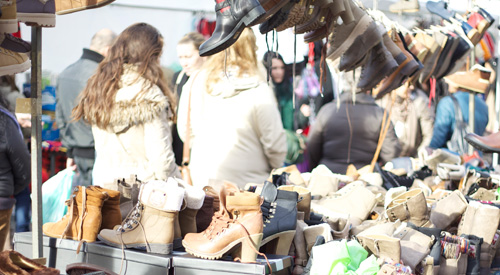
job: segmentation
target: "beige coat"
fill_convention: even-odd
[[[140,180],[145,181],[157,179],[166,179],[170,176],[181,177],[175,161],[172,149],[172,137],[168,120],[169,112],[169,104],[159,87],[155,85],[140,94],[138,94],[148,86],[143,78],[139,78],[133,67],[127,66],[121,80],[121,87],[118,91],[115,98],[116,103],[111,110],[111,120],[108,129],[102,129],[93,124],[92,130],[95,141],[96,159],[93,171],[93,181],[95,185],[100,185],[106,188],[117,189],[111,183],[117,178],[121,178],[136,174]]]
[[[212,94],[207,94],[205,85],[207,77],[206,73],[201,71],[198,76],[192,76],[184,86],[179,105],[177,127],[181,138],[185,138],[188,104],[190,91],[192,92],[191,105],[191,125],[192,130],[190,171],[194,186],[202,187],[208,183],[209,179],[228,180],[242,187],[247,183],[263,183],[273,168],[282,167],[287,150],[286,139],[273,91],[265,82],[255,77],[236,78],[232,76],[231,81],[223,81],[217,85]]]

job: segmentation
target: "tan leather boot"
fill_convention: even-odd
[[[94,186],[97,190],[108,195],[108,199],[105,200],[102,209],[102,220],[101,229],[113,229],[115,225],[120,225],[122,220],[120,205],[120,193],[121,192],[102,188],[98,186]]]
[[[304,219],[302,220],[309,220],[310,218],[311,197],[311,193],[310,190],[304,187],[298,186],[288,185],[284,185],[277,188],[280,190],[293,191],[298,193],[299,197],[298,196],[297,211],[304,212]]]
[[[441,198],[437,201],[431,206],[430,217],[431,222],[437,228],[444,230],[448,228],[452,224],[459,219],[466,209],[468,204],[465,198],[460,191],[456,190]]]
[[[102,225],[102,207],[105,200],[109,198],[108,192],[103,192],[105,189],[94,186],[85,187],[81,186],[78,186],[70,197],[69,201],[68,212],[60,221],[53,223],[45,223],[43,226],[43,233],[49,237],[58,238],[64,238],[76,240],[83,240],[88,242],[92,242],[96,241],[97,234]]]
[[[226,193],[226,188],[222,187],[219,195],[220,203],[220,211],[215,214],[209,227],[204,231],[200,233],[190,233],[186,235],[182,243],[188,253],[194,256],[207,259],[218,259],[227,253],[232,252],[233,257],[239,257],[242,262],[255,262],[262,238],[263,234],[263,222],[262,213],[260,208],[261,202],[261,197],[254,193]]]
[[[395,221],[398,219],[402,221],[408,221],[418,226],[430,226],[428,212],[426,200],[424,195],[421,189],[413,189],[402,194],[394,198],[392,202],[387,206],[387,214],[390,221]]]
[[[146,249],[149,252],[160,254],[170,254],[173,248],[174,230],[174,220],[176,215],[180,209],[184,196],[184,189],[178,186],[177,182],[170,177],[167,182],[157,180],[142,184],[138,203],[125,221],[115,230],[103,229],[99,234],[98,239],[111,246],[118,247]]]
[[[46,267],[24,256],[20,253],[13,250],[7,251],[0,252],[0,274],[6,274],[27,275],[31,274],[44,275],[59,275],[60,271],[54,268]]]

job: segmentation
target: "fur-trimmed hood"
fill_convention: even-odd
[[[121,78],[120,87],[115,97],[115,103],[111,110],[111,115],[108,130],[117,133],[125,131],[132,126],[149,122],[159,117],[163,112],[167,111],[167,117],[171,117],[172,113],[170,109],[168,100],[159,87],[155,85],[150,85],[149,81],[139,76],[135,66],[126,65],[123,74]]]

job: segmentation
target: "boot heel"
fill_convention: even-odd
[[[256,21],[262,18],[266,13],[265,9],[260,5],[259,5],[254,8],[242,19],[245,26],[249,26],[253,24]]]
[[[171,243],[169,244],[149,244],[149,251],[147,252],[158,254],[171,254],[173,249],[173,244]]]
[[[280,233],[279,232],[280,236],[278,238],[276,246],[276,251],[272,254],[279,255],[288,255],[288,254],[296,232],[296,230],[289,230],[291,231],[287,231]]]
[[[250,241],[247,237],[243,238],[240,248],[239,248],[233,253],[233,257],[239,257],[243,263],[249,263],[256,262],[258,247],[260,247],[260,244],[262,240],[263,234],[262,233],[258,234],[250,235]]]

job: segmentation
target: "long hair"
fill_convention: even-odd
[[[257,48],[256,43],[256,38],[253,32],[250,28],[245,28],[237,41],[230,47],[223,51],[211,56],[204,64],[202,68],[206,70],[209,77],[206,83],[206,88],[208,93],[211,93],[213,85],[218,82],[224,77],[225,72],[237,67],[236,76],[240,77],[244,75],[258,75],[258,62],[256,52]]]
[[[137,23],[130,26],[119,35],[116,41],[109,50],[108,54],[99,65],[96,72],[88,81],[87,85],[81,94],[79,103],[73,110],[73,116],[75,120],[84,119],[95,124],[100,128],[104,129],[109,125],[111,110],[115,102],[115,96],[120,87],[120,81],[121,77],[124,72],[124,64],[136,65],[139,76],[145,79],[148,86],[143,87],[143,92],[155,85],[157,85],[168,99],[171,110],[175,113],[176,107],[176,102],[175,97],[168,87],[164,78],[162,70],[159,62],[163,46],[163,38],[157,29],[150,25],[145,23]]]

